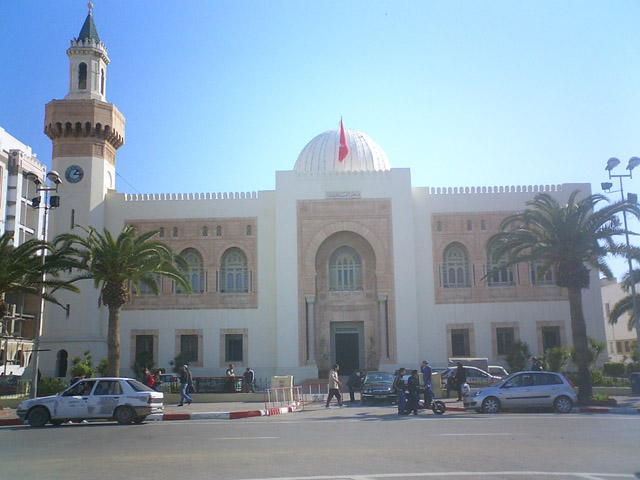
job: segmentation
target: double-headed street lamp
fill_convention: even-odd
[[[615,157],[610,158],[607,162],[605,169],[608,173],[609,179],[618,178],[620,187],[621,198],[624,203],[625,199],[628,203],[637,203],[638,198],[636,194],[628,193],[626,200],[624,195],[622,178],[632,178],[632,170],[640,164],[640,158],[635,156],[629,159],[626,169],[630,172],[627,174],[612,174],[612,170],[620,164],[620,160]],[[633,276],[633,271],[631,253],[627,251],[627,259],[631,286],[632,300],[633,318],[636,329],[638,344],[638,348],[640,348],[640,319],[638,315],[638,307],[636,293],[635,280]],[[629,235],[628,231],[626,211],[623,211],[623,216],[625,232],[626,244],[629,249],[630,246]],[[611,182],[604,182],[600,184],[604,191],[610,192],[613,185]]]
[[[50,195],[51,191],[56,193],[61,182],[59,174],[55,171],[49,171],[46,176],[52,186],[47,186],[43,184],[38,176],[31,172],[25,174],[26,178],[36,184],[36,193],[44,192],[44,203],[39,195],[31,200],[31,207],[37,209],[41,208],[45,210],[43,212],[42,233],[41,240],[47,240],[48,214],[50,209],[58,207],[60,203],[60,198],[56,195]],[[37,395],[38,381],[40,336],[42,332],[42,320],[44,308],[45,273],[43,268],[41,275],[41,280],[39,292],[38,312],[33,353],[34,355],[31,391],[30,398],[35,398]],[[46,260],[47,249],[43,249],[41,256],[43,267]]]

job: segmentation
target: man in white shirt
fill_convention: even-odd
[[[326,404],[326,408],[329,408],[329,405],[332,398],[336,397],[339,407],[343,407],[340,391],[340,387],[342,384],[339,379],[338,373],[339,365],[335,364],[329,374],[329,380],[328,385],[329,391]]]

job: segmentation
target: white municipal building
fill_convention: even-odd
[[[438,367],[454,356],[489,357],[490,363],[503,364],[505,353],[516,340],[526,341],[535,356],[550,347],[572,344],[567,291],[555,286],[552,275],[536,282],[536,265],[524,264],[485,280],[483,275],[491,266],[484,245],[506,215],[519,210],[539,191],[549,192],[563,203],[576,188],[589,195],[590,184],[535,186],[440,188],[412,186],[410,169],[391,167],[403,163],[403,158],[391,158],[364,132],[346,129],[349,153],[342,163],[338,161],[339,129],[326,131],[307,142],[301,138],[301,151],[291,170],[276,172],[276,190],[227,194],[123,194],[115,190],[116,153],[125,140],[125,116],[106,99],[109,59],[90,12],[79,35],[67,51],[70,62],[69,93],[63,98],[46,104],[45,132],[53,142],[52,168],[62,175],[60,208],[52,211],[50,237],[88,225],[118,233],[125,224],[137,224],[142,231],[158,230],[160,238],[189,261],[193,294],[186,295],[165,279],[159,296],[149,293],[133,296],[121,313],[122,374],[130,374],[137,352],[150,351],[156,366],[166,368],[178,353],[189,359],[195,375],[221,375],[231,361],[239,372],[250,365],[258,376],[293,374],[297,380],[314,378],[337,362],[345,374],[358,369],[394,371],[399,366],[416,368],[424,358]],[[89,349],[95,361],[106,358],[107,308],[98,306],[98,293],[88,281],[80,294],[60,294],[59,298],[68,308],[46,307],[42,341],[41,374],[67,377],[70,359]],[[588,335],[604,341],[605,333],[598,275],[592,272],[591,288],[583,293]]]

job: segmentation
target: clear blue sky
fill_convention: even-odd
[[[618,156],[625,166],[629,156],[640,155],[640,2],[636,1],[407,1],[239,1],[140,2],[95,0],[94,20],[111,59],[107,81],[107,98],[126,116],[126,144],[118,151],[116,188],[121,192],[144,193],[249,191],[275,188],[275,171],[292,169],[300,150],[317,134],[336,127],[342,115],[346,127],[364,131],[386,151],[392,167],[411,167],[413,186],[481,186],[588,182],[599,193],[607,157]],[[44,104],[68,94],[68,41],[78,35],[87,13],[86,1],[3,1],[0,35],[0,126],[32,148],[49,165],[52,145],[43,133]],[[639,177],[625,183],[626,190],[640,193]]]

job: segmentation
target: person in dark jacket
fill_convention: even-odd
[[[406,414],[414,413],[414,415],[418,415],[419,397],[419,386],[420,388],[418,370],[412,370],[412,373],[408,380],[407,384],[408,390],[408,399],[406,409]]]
[[[181,393],[181,400],[178,406],[183,406],[186,399],[188,405],[192,404],[192,399],[190,395],[189,396],[189,391],[192,387],[192,377],[187,365],[184,365],[180,367],[179,377],[180,375]]]
[[[432,369],[426,360],[423,360],[421,366],[421,370],[423,377],[423,381],[425,386],[424,397],[424,408],[428,408],[433,398],[432,385]]]
[[[347,386],[349,390],[350,400],[351,404],[356,402],[355,397],[355,391],[360,389],[366,375],[364,371],[355,372],[355,373],[351,375],[347,381]]]
[[[462,388],[464,384],[465,384],[467,380],[466,371],[464,367],[461,362],[458,362],[456,372],[456,383],[458,396],[457,401],[462,401]]]
[[[406,403],[405,386],[403,377],[406,371],[404,368],[400,368],[396,373],[393,383],[393,391],[397,394],[398,410],[398,415],[405,415]]]

